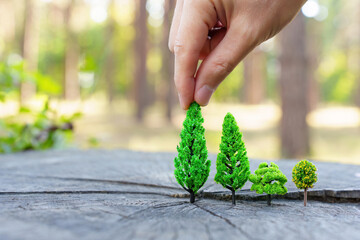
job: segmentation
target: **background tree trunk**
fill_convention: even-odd
[[[292,158],[298,158],[306,156],[309,151],[309,131],[306,119],[308,108],[308,82],[307,78],[308,69],[308,65],[306,53],[306,39],[305,18],[300,12],[296,17],[280,34],[280,42],[281,46],[280,63],[281,69],[280,74],[280,78],[282,106],[282,114],[280,130],[281,130],[281,139],[282,153],[283,157]]]
[[[38,55],[39,33],[39,11],[38,0],[26,0],[25,3],[24,27],[22,45],[22,55],[25,63],[24,70],[29,72],[33,72],[37,70],[38,60]],[[29,79],[24,79],[25,82],[21,83],[20,90],[20,103],[23,104],[33,96],[35,95],[36,91],[36,87],[35,83],[27,81]]]
[[[357,105],[359,109],[360,107],[360,68],[358,68],[357,71],[357,87],[355,95],[356,106]],[[360,23],[358,26],[358,46],[360,46]],[[360,66],[360,51],[358,51],[358,66]],[[360,22],[360,14],[358,14],[358,22]],[[360,0],[358,6],[359,12],[360,10]]]
[[[116,26],[116,23],[114,17],[115,1],[111,0],[109,4],[108,11],[108,20],[106,28],[106,37],[105,41],[107,45],[105,49],[106,53],[105,60],[105,66],[104,64],[105,71],[104,76],[105,74],[106,88],[107,96],[109,104],[111,104],[114,98],[115,94],[115,86],[114,81],[115,83],[115,65],[116,67],[114,52],[114,44],[113,39]]]
[[[80,98],[80,88],[78,78],[78,70],[79,52],[79,48],[77,44],[76,34],[74,32],[72,28],[72,18],[73,9],[75,5],[75,0],[70,0],[69,4],[65,10],[65,32],[66,36],[64,66],[64,74],[63,91],[63,95],[66,100],[76,100]]]
[[[146,0],[136,0],[136,14],[135,27],[136,31],[135,44],[135,76],[134,87],[136,110],[136,118],[139,122],[143,121],[146,104],[147,97],[146,93],[147,85],[147,69],[146,65],[147,55],[147,21]]]
[[[308,113],[316,109],[320,98],[319,93],[319,86],[316,71],[319,67],[320,45],[321,44],[319,41],[321,38],[321,26],[316,20],[312,20],[311,24],[307,25],[307,29],[309,33],[306,37],[307,39],[307,44],[308,66],[307,78],[308,80],[308,108],[309,106]]]
[[[244,77],[243,98],[244,102],[248,104],[257,104],[261,103],[264,99],[265,91],[266,65],[266,57],[263,51],[256,47],[252,52],[247,55],[243,62],[244,64]]]
[[[15,40],[17,25],[16,16],[14,3],[13,1],[5,0],[0,0],[0,38],[4,41],[3,43],[8,47],[0,47],[0,58],[1,60],[5,60],[5,56],[7,56],[12,49],[11,48],[14,43],[19,47],[19,41]],[[24,48],[23,47],[23,41],[21,41],[21,44],[20,49]],[[21,24],[24,25],[25,21]]]
[[[175,5],[175,0],[165,0],[164,11],[163,34],[162,44],[163,68],[163,79],[167,86],[166,87],[165,105],[166,107],[166,117],[169,123],[172,119],[172,110],[174,106],[175,101],[175,97],[174,74],[174,56],[168,48],[168,40],[170,31],[171,21]]]
[[[360,107],[360,76],[358,76],[357,81],[358,82],[357,87],[356,99],[356,103],[359,109]],[[359,73],[358,75],[360,75]]]

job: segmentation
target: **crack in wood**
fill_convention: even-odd
[[[123,214],[118,213],[109,211],[103,209],[97,208],[88,208],[91,210],[98,211],[108,214],[119,216],[123,218],[128,218],[128,216]]]
[[[181,188],[177,187],[162,185],[146,183],[135,182],[119,180],[98,179],[88,178],[80,178],[66,177],[46,176],[35,176],[21,175],[19,176],[24,176],[38,178],[53,179],[57,179],[67,181],[75,181],[92,182],[107,183],[124,185],[128,185],[141,186],[148,187],[159,188],[168,189],[181,190]]]
[[[186,201],[187,202],[183,201],[185,202],[181,201],[183,202],[178,202],[174,204],[166,204],[162,203],[152,206],[147,207],[149,208],[142,209],[131,214],[126,216],[127,219],[131,218],[135,215],[148,210],[151,209],[161,208],[168,207],[179,206],[189,203]],[[120,221],[124,219],[120,219],[119,221]]]
[[[187,202],[189,201],[183,201],[181,202],[169,203],[154,205],[156,206],[152,206],[152,208],[162,208],[166,207],[179,206],[185,204],[189,203]]]
[[[157,192],[137,191],[96,190],[64,190],[62,191],[21,191],[17,192],[13,191],[4,192],[0,192],[0,195],[23,195],[46,194],[133,194],[142,195],[140,194],[149,195],[157,195],[175,198],[188,198],[189,194],[185,193],[181,194],[170,194]],[[318,190],[313,192],[318,194],[310,195],[309,194],[308,199],[323,202],[328,202],[332,203],[341,202],[360,202],[360,198],[350,198],[334,196],[329,196],[325,194],[325,190]],[[202,192],[197,196],[202,199],[211,199],[215,200],[228,201],[232,195],[220,192]],[[301,192],[290,192],[289,194],[281,195],[276,195],[272,198],[276,199],[297,200],[301,200],[302,198]],[[266,200],[266,196],[260,195],[253,196],[244,194],[236,195],[236,200],[259,201]],[[295,196],[294,197],[294,193],[299,195]],[[344,189],[340,191],[345,192]]]
[[[342,203],[349,202],[360,202],[360,190],[330,190],[325,189],[323,190],[313,190],[308,192],[308,199],[323,202],[335,203],[340,202],[344,202]],[[229,196],[228,192],[222,192],[219,191],[215,192],[200,192],[199,197],[206,199],[223,200],[227,200],[225,201],[231,200],[231,193]],[[304,199],[303,198],[303,191],[293,191],[287,193],[283,195],[272,195],[273,199],[300,200]],[[249,194],[244,193],[242,194],[237,194],[236,197],[237,200],[258,201],[262,201],[266,200],[267,195]],[[243,190],[243,192],[247,192],[247,190]],[[333,194],[329,194],[330,191]]]
[[[206,232],[207,235],[209,240],[212,240],[213,238],[211,234],[210,228],[209,228],[208,224],[205,224],[205,228]]]
[[[198,207],[200,209],[216,217],[221,219],[229,225],[234,228],[239,230],[243,235],[247,237],[247,239],[251,239],[253,238],[242,229],[238,227],[227,218],[223,217],[224,216],[219,215],[212,211],[208,209],[198,205],[199,204],[195,203],[193,204]]]
[[[360,202],[360,189],[344,190],[334,190],[324,189],[322,190],[313,190],[308,192],[308,199],[323,202]],[[107,191],[97,190],[99,191],[91,190],[87,191],[81,190],[75,191],[45,191],[7,192],[0,192],[0,195],[13,195],[36,194],[136,194],[159,195],[177,198],[188,198],[189,194],[186,193],[182,194],[170,194],[153,192],[141,191]],[[164,189],[181,190],[181,188],[177,187],[162,185],[147,183],[143,183],[127,181],[86,178],[61,177],[51,176],[30,176],[19,174],[11,174],[17,176],[23,176],[50,179],[57,179],[67,181],[76,181],[91,182],[106,183],[122,185],[130,185]],[[231,196],[226,192],[217,191],[215,192],[205,192],[204,190],[209,188],[215,184],[212,184],[204,189],[198,192],[198,198],[221,200],[229,200]],[[266,196],[260,195],[253,196],[245,193],[251,191],[248,189],[242,189],[237,192],[241,192],[244,194],[237,194],[235,199],[240,200],[260,201],[265,200]],[[274,199],[302,200],[303,196],[303,191],[293,191],[283,195],[274,195]]]
[[[142,194],[147,195],[158,195],[163,196],[172,197],[172,194],[168,194],[155,192],[143,192],[123,191],[104,191],[91,190],[87,191],[31,191],[11,192],[0,192],[0,195],[23,195],[52,194],[135,194],[140,195]]]

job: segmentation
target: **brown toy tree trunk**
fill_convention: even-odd
[[[188,192],[190,193],[190,203],[194,203],[195,201],[195,195],[193,191]]]
[[[236,206],[234,205],[236,205],[235,194],[235,190],[232,190],[232,205]]]
[[[304,191],[304,205],[306,208],[307,202],[307,188],[305,188]]]
[[[271,206],[271,196],[269,193],[267,196],[267,205],[270,206]]]

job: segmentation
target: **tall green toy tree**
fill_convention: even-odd
[[[296,187],[300,189],[304,189],[304,206],[308,205],[307,204],[307,190],[308,188],[312,188],[314,184],[317,180],[317,176],[316,172],[317,170],[314,164],[306,160],[302,160],[295,165],[292,171],[292,181],[295,183]]]
[[[240,131],[235,119],[231,113],[227,113],[224,119],[220,147],[220,152],[217,157],[216,167],[217,171],[215,178],[215,182],[219,183],[225,188],[229,189],[232,193],[232,204],[235,205],[235,191],[243,187],[249,177],[250,173],[250,167],[244,142],[242,140],[242,134]]]
[[[277,194],[282,195],[287,193],[287,188],[284,186],[287,181],[286,176],[281,172],[279,168],[275,163],[271,163],[270,166],[265,162],[264,162],[259,165],[259,169],[255,170],[255,174],[250,174],[249,179],[253,184],[251,188],[252,191],[256,191],[258,194],[267,193],[267,203],[270,207],[271,203],[271,194]]]
[[[195,195],[200,188],[206,183],[210,170],[211,161],[207,159],[208,153],[206,146],[206,141],[204,135],[205,130],[202,124],[204,120],[201,114],[201,107],[194,101],[190,106],[187,112],[186,117],[183,123],[183,128],[180,135],[181,139],[179,146],[177,146],[178,155],[174,160],[175,169],[174,173],[177,181],[184,189],[190,193],[190,201],[192,204],[195,200]]]

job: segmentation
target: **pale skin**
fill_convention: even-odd
[[[246,55],[258,45],[277,34],[295,17],[306,0],[177,0],[169,38],[169,48],[175,55],[175,85],[179,95],[179,101],[182,108],[187,109],[194,100],[203,106],[207,105],[213,93],[219,85]],[[199,60],[203,60],[199,67],[198,66]]]

